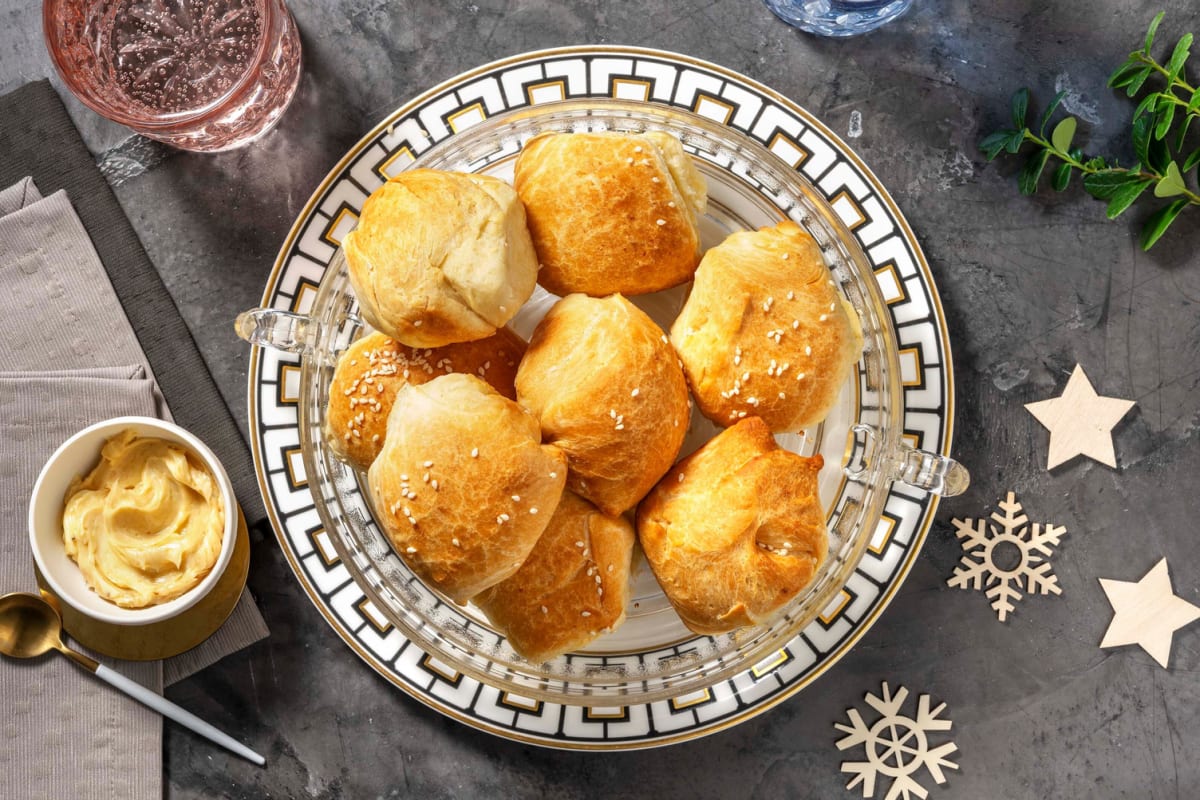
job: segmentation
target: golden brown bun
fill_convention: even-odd
[[[794,222],[785,221],[774,227],[732,234],[719,245],[707,251],[697,271],[691,294],[671,329],[671,339],[682,360],[688,380],[703,415],[725,426],[748,416],[760,416],[774,432],[795,431],[825,418],[862,351],[862,333],[856,312],[841,300],[816,242]]]
[[[419,169],[400,173],[371,194],[365,203],[357,225],[342,241],[351,280],[365,319],[377,330],[412,347],[430,347],[484,338],[509,321],[534,291],[538,266],[527,228],[524,209],[511,186],[493,177]]]
[[[474,601],[524,658],[539,663],[582,647],[601,634],[615,629],[624,621],[629,592],[629,574],[635,537],[632,525],[625,518],[606,516],[590,503],[567,490],[538,543],[515,575],[478,595]]]
[[[593,502],[606,513],[615,516],[634,506],[674,462],[689,424],[689,402],[685,378],[664,333],[647,315],[619,294],[600,299],[573,293],[555,304],[535,329],[516,378],[518,401],[539,420],[544,439],[566,453],[570,470],[568,488]]]
[[[665,133],[629,134],[598,132],[594,133],[544,134],[527,141],[515,164],[514,185],[527,209],[530,230],[541,267],[538,280],[549,292],[562,295],[577,291],[599,297],[618,292],[630,295],[652,292],[687,282],[695,270],[700,254],[698,219],[706,207],[705,181],[675,138]]]
[[[423,384],[440,375],[452,372],[479,375],[506,398],[516,399],[514,381],[519,361],[525,350],[525,342],[508,328],[501,328],[495,334],[484,339],[429,349],[407,347],[376,331],[359,339],[340,356],[331,381],[324,423],[327,442],[336,456],[364,472],[382,450],[386,434],[387,420],[399,387],[406,383]]]
[[[377,520],[402,558],[416,574],[460,604],[515,573],[543,532],[560,499],[566,476],[565,456],[554,447],[541,445],[536,420],[477,377],[450,373],[422,385],[406,384],[399,389],[390,415],[384,448],[368,470],[368,485]]]
[[[686,625],[698,634],[714,634],[765,621],[809,584],[827,552],[827,531],[817,492],[817,474],[823,463],[821,456],[804,457],[778,447],[764,421],[749,416],[718,435],[670,471],[640,505],[637,514],[637,536],[659,584]]]

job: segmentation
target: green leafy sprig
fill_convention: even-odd
[[[1029,89],[1022,88],[1012,96],[1011,109],[1013,127],[996,131],[980,141],[979,148],[990,162],[1002,153],[1017,154],[1028,143],[1035,147],[1018,174],[1018,187],[1023,194],[1034,195],[1051,157],[1057,160],[1049,182],[1056,191],[1066,190],[1075,171],[1081,173],[1083,188],[1094,197],[1107,202],[1107,217],[1112,220],[1125,211],[1151,187],[1156,198],[1175,198],[1147,218],[1139,240],[1144,251],[1154,245],[1187,206],[1200,206],[1200,195],[1189,186],[1189,173],[1194,186],[1200,158],[1200,146],[1184,157],[1190,125],[1200,114],[1200,90],[1186,82],[1185,67],[1193,41],[1192,32],[1180,37],[1165,64],[1158,62],[1151,53],[1158,28],[1166,12],[1160,12],[1150,24],[1142,48],[1135,51],[1109,76],[1108,87],[1124,90],[1131,99],[1148,90],[1132,115],[1132,141],[1136,161],[1129,167],[1121,167],[1116,159],[1086,155],[1074,142],[1079,122],[1074,116],[1064,116],[1046,136],[1047,126],[1067,93],[1061,90],[1039,117],[1034,129],[1027,126],[1030,97]],[[1151,79],[1162,88],[1147,89]]]

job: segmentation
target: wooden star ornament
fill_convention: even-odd
[[[1131,582],[1100,578],[1099,581],[1114,611],[1114,616],[1100,645],[1101,649],[1134,644],[1139,645],[1165,669],[1168,665],[1174,632],[1200,618],[1200,608],[1174,595],[1170,580],[1167,561],[1163,558],[1137,582]]]
[[[1053,469],[1079,455],[1086,456],[1110,467],[1117,467],[1111,431],[1136,403],[1134,401],[1102,396],[1097,394],[1081,366],[1077,364],[1061,396],[1028,404],[1024,407],[1050,432],[1047,470]]]

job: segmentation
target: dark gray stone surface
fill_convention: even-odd
[[[1103,87],[1106,73],[1133,47],[1158,7],[1169,10],[1163,32],[1200,31],[1200,14],[1191,0],[1126,0],[968,3],[920,0],[904,19],[859,41],[824,41],[790,30],[755,0],[600,2],[595,0],[446,2],[292,2],[303,37],[305,70],[298,98],[276,132],[246,150],[215,156],[177,154],[125,142],[126,133],[71,102],[72,113],[96,155],[120,162],[118,196],[187,319],[231,409],[245,426],[247,350],[231,331],[236,312],[257,305],[275,253],[310,192],[343,152],[389,110],[437,82],[495,58],[537,48],[584,43],[621,43],[679,51],[732,68],[780,90],[845,136],[853,111],[861,114],[862,134],[851,143],[893,193],[922,242],[940,288],[953,342],[957,383],[955,454],[974,474],[967,494],[943,503],[920,560],[887,611],[855,648],[815,684],[768,713],[704,739],[653,751],[609,754],[546,751],[505,741],[444,718],[401,693],[363,664],[328,627],[299,588],[269,531],[255,531],[250,582],[273,636],[173,688],[168,695],[268,755],[268,767],[254,769],[173,726],[166,727],[167,796],[175,798],[250,797],[847,797],[832,725],[885,680],[946,702],[960,767],[931,798],[1195,797],[1200,787],[1200,624],[1180,630],[1166,671],[1139,648],[1097,648],[1112,614],[1096,578],[1135,580],[1165,555],[1178,596],[1200,604],[1200,553],[1196,543],[1200,450],[1200,229],[1188,215],[1150,255],[1137,249],[1138,210],[1113,223],[1079,189],[1027,198],[1017,195],[1012,165],[985,165],[974,146],[981,134],[1004,122],[1009,92],[1027,84],[1042,103],[1062,87],[1090,151],[1128,156],[1129,101]],[[945,586],[961,554],[949,520],[988,514],[1009,489],[1017,492],[1033,520],[1063,524],[1069,532],[1053,561],[1064,594],[1024,599],[1007,623],[998,623],[984,596]],[[1046,473],[1047,435],[1022,404],[1058,395],[1077,361],[1102,393],[1139,402],[1116,434],[1117,470],[1080,460]],[[0,10],[0,91],[52,73],[41,43],[37,2],[5,0]]]

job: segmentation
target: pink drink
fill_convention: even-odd
[[[300,42],[292,19],[281,0],[47,0],[44,5],[44,23],[48,47],[65,82],[90,108],[141,133],[183,149],[213,151],[242,146],[264,134],[277,122],[294,94],[299,80]]]

